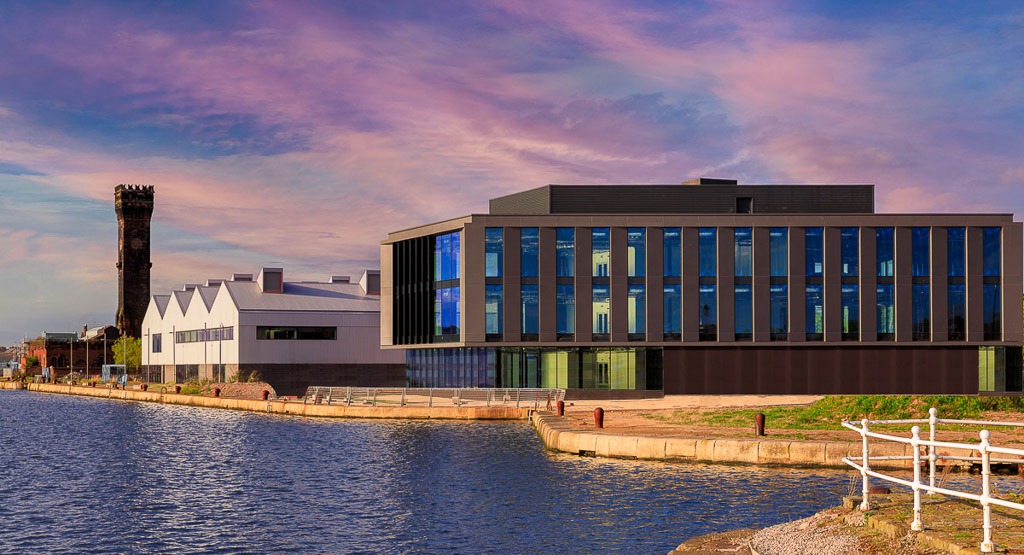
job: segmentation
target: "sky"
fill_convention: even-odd
[[[487,210],[490,198],[548,184],[675,183],[701,176],[738,179],[742,183],[874,183],[878,212],[1024,212],[1024,2],[584,1],[186,1],[96,2],[0,1],[0,346],[42,333],[113,323],[117,305],[117,227],[112,194],[117,183],[154,184],[157,200],[152,222],[152,293],[164,293],[189,283],[282,265],[288,280],[326,278],[379,267],[379,245],[388,232]]]

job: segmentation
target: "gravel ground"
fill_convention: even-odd
[[[830,515],[823,512],[807,518],[770,527],[755,533],[750,541],[750,545],[755,552],[761,555],[788,555],[795,554],[842,555],[863,552],[859,538],[846,532],[842,521],[837,521]]]

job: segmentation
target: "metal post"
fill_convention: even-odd
[[[861,422],[862,426],[861,432],[862,438],[862,467],[861,471],[862,477],[862,502],[860,506],[860,511],[867,511],[871,508],[870,504],[869,491],[870,488],[868,472],[869,468],[869,448],[867,431],[869,431],[869,421],[863,418]]]
[[[936,485],[936,461],[937,463],[936,448],[934,445],[929,445],[929,484],[933,489]],[[936,441],[937,421],[937,409],[933,407],[929,409],[929,422],[930,430],[929,439],[932,443]],[[927,495],[935,495],[935,491],[929,491]]]
[[[406,404],[406,390],[404,387],[402,391],[401,402],[401,406],[405,406]]]
[[[991,476],[990,463],[989,443],[990,433],[987,429],[980,432],[981,443],[979,447],[979,451],[982,459],[982,476],[983,488],[980,501],[983,508],[983,540],[980,546],[980,550],[985,553],[989,553],[994,551],[994,545],[991,538],[992,531],[991,514],[991,507],[990,503],[991,495],[990,474]]]
[[[86,353],[85,370],[86,370],[85,374],[86,380],[88,380],[89,374],[89,342],[87,337],[86,339]]]
[[[432,406],[433,387],[428,390],[428,407],[432,407]]]
[[[914,517],[911,526],[911,530],[916,531],[922,531],[921,510],[921,464],[920,441],[920,427],[916,425],[912,427],[912,438],[911,443],[913,450],[914,478],[913,493],[914,491]]]

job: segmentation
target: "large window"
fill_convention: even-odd
[[[503,327],[503,286],[499,284],[490,284],[486,286],[485,311],[485,330],[488,335],[497,335],[502,333]]]
[[[753,317],[752,288],[750,284],[735,284],[734,289],[735,327],[734,331],[735,335],[735,340],[739,341],[752,340]]]
[[[489,227],[485,229],[485,277],[498,277],[502,276],[503,270],[503,228],[497,228]]]
[[[534,277],[538,276],[538,228],[521,228],[521,276],[526,277]]]
[[[609,228],[592,228],[592,258],[593,276],[598,277],[606,277],[609,275],[610,261],[610,232]]]
[[[523,284],[521,287],[521,333],[525,336],[533,336],[539,333],[539,305],[538,286],[535,284]]]
[[[877,270],[877,276],[882,277],[894,277],[894,268],[895,236],[893,227],[878,227],[876,230],[876,248]]]
[[[256,339],[261,340],[335,340],[337,337],[337,327],[293,327],[271,326],[257,326],[256,331]]]
[[[627,251],[628,277],[642,277],[646,275],[646,228],[627,228]]]
[[[699,273],[699,277],[713,277],[717,275],[717,229],[712,227],[704,227],[699,228],[698,237]]]
[[[573,277],[575,273],[575,228],[556,228],[557,277]]]
[[[889,341],[894,340],[895,336],[894,291],[894,284],[878,284],[876,288],[876,308],[877,330],[877,339],[881,341]]]
[[[982,247],[983,255],[983,318],[984,340],[1001,340],[1001,289],[1000,285],[1001,267],[1001,227],[985,227],[983,231],[983,243]]]
[[[1000,244],[1001,228],[997,227],[987,227],[983,229],[983,275],[987,277],[1001,276],[1001,261]]]
[[[770,277],[784,277],[788,275],[788,228],[782,227],[772,227],[769,232],[769,241]]]
[[[912,337],[914,341],[926,341],[930,340],[930,304],[929,285],[916,283],[912,285]]]
[[[435,236],[434,240],[435,258],[435,281],[440,281],[451,280],[460,278],[460,232],[453,232],[443,235]]]
[[[752,276],[752,228],[747,227],[743,228],[734,228],[734,250],[735,276],[746,277]]]
[[[823,285],[819,284],[807,284],[806,289],[806,316],[805,316],[807,340],[819,340],[823,339],[824,320],[823,299],[824,301],[823,289]]]
[[[153,353],[158,353],[162,352],[162,335],[158,333],[153,335],[152,334],[152,338],[151,351]]]
[[[682,330],[681,284],[665,284],[663,290],[664,312],[663,332],[667,339],[675,339],[681,337]]]
[[[575,333],[575,298],[574,285],[568,284],[558,284],[556,291],[556,296],[557,308],[556,306],[557,332],[560,335],[571,335]]]
[[[857,276],[859,272],[858,264],[859,260],[859,228],[853,227],[843,227],[841,230],[841,252],[842,276]]]
[[[597,335],[606,335],[609,333],[610,317],[610,293],[608,285],[602,285],[594,284],[592,295],[593,317],[593,333]]]
[[[677,227],[673,228],[664,228],[663,251],[664,277],[677,277],[681,276],[681,229]]]
[[[842,340],[847,341],[854,341],[859,340],[859,297],[857,284],[843,284],[841,289],[842,331]]]
[[[176,343],[206,342],[211,341],[233,340],[233,327],[220,327],[218,328],[207,328],[200,330],[190,330],[176,331],[174,337]],[[159,333],[153,337],[158,337]],[[156,350],[152,352],[160,352]]]
[[[806,276],[823,276],[823,228],[819,227],[813,227],[811,228],[805,228],[805,260],[806,264],[805,273]]]
[[[955,284],[951,283],[948,287],[947,309],[948,331],[948,339],[951,341],[961,341],[966,339],[966,305],[965,284]]]
[[[788,286],[785,284],[771,284],[769,290],[770,296],[771,340],[787,340],[789,331],[788,302]]]
[[[947,261],[948,275],[952,277],[954,276],[961,277],[965,275],[965,227],[951,227],[947,229]]]
[[[455,340],[460,332],[460,289],[457,285],[456,287],[447,287],[435,289],[435,336],[448,336]]]
[[[1001,305],[1000,284],[996,283],[985,283],[983,286],[983,314],[984,340],[1001,340]]]
[[[627,290],[627,307],[628,313],[627,318],[628,322],[627,327],[627,333],[634,335],[642,335],[646,333],[646,304],[645,285],[641,284],[629,284]]]
[[[457,340],[460,333],[460,290],[459,286],[460,274],[460,232],[456,231],[447,234],[435,236],[434,241],[435,252],[434,299],[434,335],[445,340]]]
[[[930,229],[926,227],[915,227],[911,228],[912,260],[912,276],[918,277],[930,275]]]
[[[712,341],[717,340],[717,294],[716,285],[712,284],[701,284],[699,287],[699,326],[700,340],[705,341]]]

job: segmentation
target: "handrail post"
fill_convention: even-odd
[[[937,463],[936,448],[934,445],[929,445],[929,484],[933,489],[936,485],[936,461]],[[931,442],[936,442],[937,423],[937,409],[933,407],[929,409],[929,421],[930,431],[929,438]],[[928,495],[935,495],[935,491],[928,491]]]
[[[869,494],[870,485],[869,482],[869,477],[867,473],[869,469],[869,451],[868,436],[865,432],[869,431],[869,421],[863,418],[861,422],[862,426],[861,432],[862,438],[862,466],[861,470],[862,478],[862,502],[860,506],[860,511],[867,511],[871,509]]]
[[[428,389],[428,407],[432,407],[433,388]]]
[[[913,493],[914,491],[914,515],[911,527],[911,531],[922,531],[921,487],[921,464],[920,441],[920,427],[916,425],[912,427],[912,438],[911,443],[913,450],[914,478]]]
[[[989,443],[990,433],[987,429],[980,432],[981,443],[979,449],[982,460],[982,478],[983,488],[980,502],[983,508],[983,540],[980,546],[980,550],[985,553],[989,553],[994,551],[994,545],[991,538],[992,531],[990,497],[991,493],[990,474],[991,476],[990,463]]]

